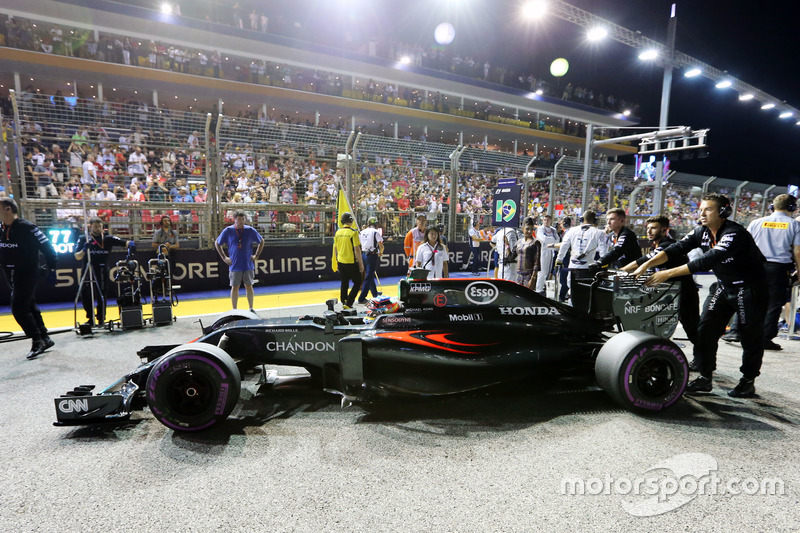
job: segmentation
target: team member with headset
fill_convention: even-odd
[[[655,272],[647,281],[646,285],[654,285],[675,277],[684,276],[711,269],[719,281],[711,285],[700,319],[694,351],[695,358],[700,368],[700,376],[687,384],[686,393],[710,392],[712,388],[712,376],[715,369],[718,342],[733,314],[739,316],[743,351],[740,383],[727,393],[733,397],[751,397],[755,395],[754,379],[759,375],[763,357],[764,322],[763,317],[766,311],[767,291],[764,267],[764,257],[749,232],[741,225],[728,219],[732,211],[728,198],[719,194],[708,194],[703,197],[699,209],[700,226],[638,267],[635,272],[637,276],[680,255],[685,255],[692,249],[699,248],[704,254],[685,265]]]
[[[758,247],[766,258],[765,268],[768,294],[767,310],[764,321],[764,348],[771,350],[782,350],[781,346],[772,340],[778,335],[778,323],[781,311],[790,294],[792,272],[800,265],[800,223],[793,219],[791,215],[797,208],[797,198],[788,194],[781,194],[774,199],[773,204],[774,211],[771,215],[752,221],[747,228]]]
[[[697,329],[699,321],[699,295],[697,286],[692,276],[688,275],[674,278],[680,282],[680,293],[678,317],[690,342],[694,345],[697,339]],[[646,255],[638,258],[622,268],[623,271],[632,272],[641,265],[677,241],[669,236],[670,222],[666,216],[660,215],[649,218],[646,223],[646,234],[651,243],[651,251]],[[688,256],[677,254],[669,258],[667,262],[654,269],[657,271],[678,267],[688,263]],[[697,362],[693,361],[690,369],[699,370]]]
[[[40,275],[39,253],[43,253],[50,273],[54,273],[57,261],[57,255],[52,245],[37,226],[19,217],[17,204],[12,198],[1,197],[0,205],[0,262],[11,287],[10,303],[13,316],[26,335],[32,339],[32,346],[26,358],[30,360],[36,358],[55,343],[50,339],[35,299],[36,286]]]

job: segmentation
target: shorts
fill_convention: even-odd
[[[237,287],[243,284],[252,286],[254,281],[254,270],[247,271],[229,271],[230,287]]]

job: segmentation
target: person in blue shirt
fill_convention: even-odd
[[[263,250],[264,242],[257,230],[250,226],[245,224],[245,213],[237,210],[234,214],[234,225],[225,227],[215,242],[216,249],[222,259],[229,267],[229,276],[231,288],[231,300],[233,309],[237,309],[240,286],[244,283],[249,308],[253,312],[254,302],[254,294],[253,287],[255,275],[255,261]],[[258,245],[255,253],[252,252],[254,243]],[[222,247],[227,246],[227,255]]]
[[[185,235],[191,233],[192,219],[191,209],[181,209],[178,211],[179,219],[179,231],[182,231]],[[188,203],[193,204],[195,199],[188,193],[187,187],[180,187],[178,196],[173,200],[176,202]]]

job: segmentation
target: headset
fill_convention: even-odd
[[[785,210],[791,213],[795,212],[797,209],[797,199],[794,195],[788,194],[786,195],[789,196],[789,202],[786,207]],[[771,203],[769,206],[770,211],[773,212],[775,211],[774,203]]]
[[[729,201],[724,205],[720,206],[719,211],[719,216],[724,219],[725,219],[729,218],[732,214],[733,210],[731,205]]]

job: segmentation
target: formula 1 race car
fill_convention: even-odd
[[[138,352],[144,363],[116,383],[94,395],[92,386],[80,386],[55,400],[57,425],[73,425],[128,418],[137,398],[144,399],[153,415],[163,424],[178,431],[199,431],[223,422],[238,402],[242,376],[266,376],[266,365],[286,365],[305,368],[314,384],[342,397],[342,402],[374,402],[393,397],[434,397],[463,393],[528,378],[593,371],[597,382],[617,403],[636,412],[659,411],[673,405],[684,393],[689,370],[682,350],[669,339],[677,325],[679,288],[671,283],[650,287],[623,273],[606,272],[573,285],[573,307],[557,302],[510,281],[472,278],[419,280],[404,279],[399,282],[399,308],[373,317],[329,310],[318,316],[261,319],[241,310],[228,313],[203,330],[203,336],[185,345],[148,346]]]

